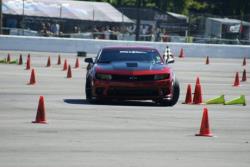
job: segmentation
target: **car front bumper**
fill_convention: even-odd
[[[171,99],[172,97],[172,86],[173,88],[172,82],[169,78],[164,80],[148,81],[125,82],[112,81],[98,80],[94,80],[92,84],[92,91],[93,97],[99,98],[126,99],[141,100],[145,100],[152,99],[150,100],[165,99]]]

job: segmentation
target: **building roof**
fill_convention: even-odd
[[[113,6],[108,3],[104,2],[92,2],[84,1],[62,0],[23,0],[3,0],[3,4],[2,11],[3,9],[3,14],[18,15],[33,16],[44,17],[61,18],[78,20],[95,21],[112,22],[116,22],[133,23],[133,21],[113,7]]]
[[[235,19],[223,18],[208,18],[208,19],[219,22],[223,24],[241,24],[242,23],[244,25],[250,25],[250,23],[248,22]]]
[[[187,18],[188,17],[184,15],[171,12],[167,12],[167,14],[171,15],[173,17],[180,19],[186,20]]]
[[[128,7],[118,7],[118,9],[132,19],[136,19],[137,17],[137,12],[139,12],[140,18],[141,20],[156,21],[172,22],[174,23],[179,22],[186,22],[187,17],[184,15],[179,14],[175,13],[162,11],[156,8],[143,8],[137,9],[136,7],[132,6]]]

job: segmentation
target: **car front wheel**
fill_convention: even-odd
[[[86,100],[90,103],[95,103],[95,99],[93,99],[92,88],[91,80],[89,78],[86,83],[85,88]]]
[[[178,101],[180,93],[180,88],[179,83],[176,77],[173,84],[173,95],[171,100],[160,100],[160,105],[169,106],[174,106]]]

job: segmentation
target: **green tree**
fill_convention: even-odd
[[[244,15],[250,14],[250,1],[248,0],[219,0],[221,1],[215,0],[199,0],[206,3],[207,3],[207,12],[210,13],[218,15],[227,16],[235,16],[233,15],[244,17]]]
[[[250,14],[250,0],[141,0],[142,4],[140,4],[144,7],[155,7],[160,9],[164,11],[169,11],[183,14],[188,15],[190,11],[193,11],[199,13],[209,13],[224,16],[234,16],[232,15],[242,16],[242,17],[247,14]],[[84,0],[87,1],[92,1],[107,2],[113,4],[111,5],[124,6],[136,6],[136,4],[137,0]]]

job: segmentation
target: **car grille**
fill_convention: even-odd
[[[110,88],[107,93],[108,93],[109,96],[158,96],[158,90],[156,89],[137,89],[139,88],[135,89],[121,88]]]
[[[154,79],[154,75],[142,75],[138,76],[128,75],[112,75],[112,81],[132,81],[130,82],[135,81],[153,81]]]

